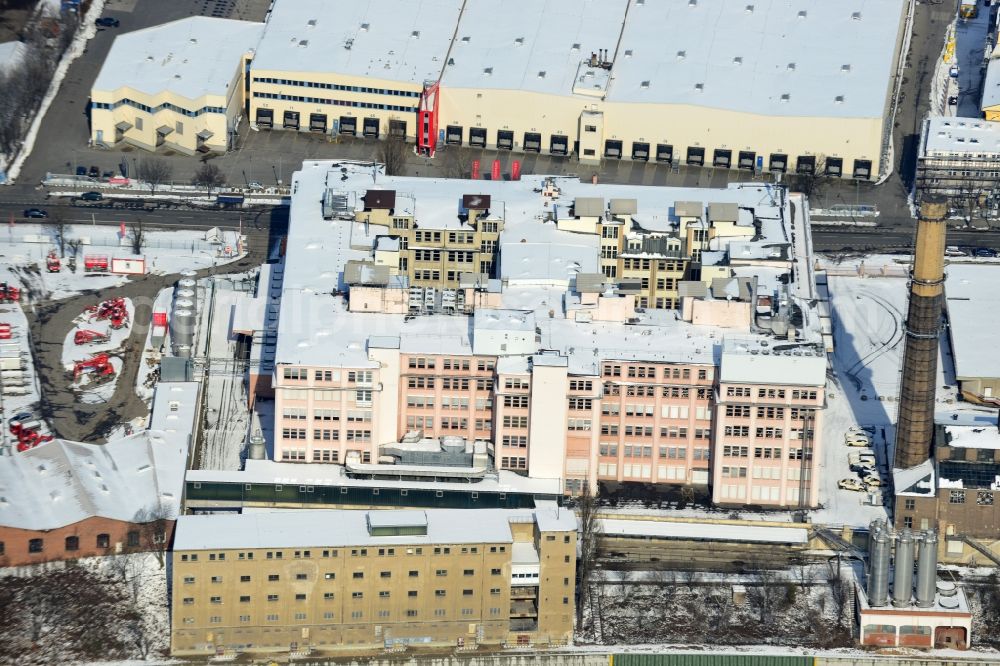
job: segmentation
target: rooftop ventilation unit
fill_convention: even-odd
[[[648,89],[650,86],[650,81],[648,80],[643,80],[640,85],[640,87],[644,89]]]
[[[780,98],[782,102],[789,102],[790,100],[790,94],[786,93],[783,93]]]
[[[741,56],[737,56],[733,58],[733,64],[736,65],[742,65],[743,63],[743,59]]]
[[[465,36],[461,38],[461,42],[464,44],[468,44],[471,40],[471,37],[469,36]]]
[[[704,83],[696,83],[694,87],[696,91],[701,92],[704,90]]]
[[[841,71],[844,73],[849,73],[851,70],[851,65],[849,64],[845,64],[841,66]]]
[[[624,57],[628,58],[632,57],[634,51],[630,49],[626,49],[624,53]]]
[[[544,79],[546,75],[546,73],[543,69],[542,71],[539,71],[537,76],[538,76],[539,79]]]
[[[309,19],[307,22],[307,26],[310,27],[315,27],[317,23],[317,19]]]
[[[370,24],[366,22],[367,23],[362,23],[360,26],[360,30],[364,32],[368,31],[370,27]]]
[[[514,43],[515,47],[519,47],[524,45],[524,41],[525,41],[524,37],[519,37],[514,40]]]
[[[491,67],[486,67],[483,71],[484,75],[487,76],[491,76],[493,72],[493,68]]]
[[[852,20],[856,20],[860,21],[862,17],[862,15],[860,11],[856,12],[853,12],[851,16]]]
[[[415,30],[411,32],[411,38],[416,39],[420,38],[420,32],[419,30]]]
[[[795,71],[796,69],[796,63],[794,62],[789,62],[787,65],[787,70],[790,71]]]
[[[754,5],[750,4],[748,4],[745,9],[746,13],[751,14],[754,12]]]
[[[800,10],[797,15],[799,19],[805,19],[807,16],[807,12],[804,10]]]
[[[843,103],[845,99],[843,95],[837,95],[835,98],[835,103],[839,104]]]
[[[574,43],[573,45],[572,43],[571,51],[579,51],[581,47],[582,46],[578,43]]]
[[[308,39],[303,39],[298,42],[298,46],[301,47],[307,47],[309,43]]]
[[[682,60],[686,58],[686,51],[682,50],[678,50],[676,55],[678,60]]]

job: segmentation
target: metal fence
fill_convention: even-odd
[[[89,248],[123,249],[131,252],[131,244],[129,236],[122,238],[118,232],[100,228],[80,233],[80,226],[66,235],[67,243],[80,240],[80,254],[86,254]],[[165,249],[184,250],[196,255],[204,253],[214,256],[222,251],[227,243],[196,239],[180,240],[172,238],[165,238],[147,233],[143,243],[143,248],[152,249]],[[0,253],[9,253],[11,248],[2,248],[3,245],[17,243],[43,246],[40,256],[44,256],[52,246],[57,246],[55,232],[30,233],[9,227],[6,233],[0,230]],[[230,240],[235,248],[236,236],[227,239],[224,235],[223,239]],[[72,254],[67,246],[66,255]],[[29,254],[36,254],[33,248]]]

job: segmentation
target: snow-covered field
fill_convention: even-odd
[[[0,663],[39,664],[97,663],[98,659],[136,660],[130,663],[163,663],[169,646],[168,561],[161,565],[155,553],[133,553],[27,566],[0,568],[0,581],[17,611],[7,616],[7,621],[0,628]]]
[[[129,279],[124,275],[84,273],[84,255],[105,255],[111,258],[135,258],[128,236],[122,238],[118,228],[67,225],[65,235],[66,241],[81,241],[75,260],[75,271],[70,269],[72,249],[68,242],[60,273],[47,273],[45,260],[51,250],[58,250],[54,226],[19,223],[0,232],[0,282],[12,282],[23,287],[31,300],[62,299],[88,290],[101,289],[123,284]],[[225,256],[225,247],[237,247],[237,233],[225,230],[207,239],[207,232],[192,230],[173,230],[167,231],[147,230],[143,250],[147,272],[155,274],[169,274],[201,269],[237,260],[240,256]]]

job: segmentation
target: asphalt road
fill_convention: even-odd
[[[812,232],[814,250],[818,252],[888,252],[913,251],[913,229],[819,227],[814,226]],[[982,231],[958,229],[949,229],[947,239],[948,245],[970,248],[983,247],[1000,248],[1000,231]]]

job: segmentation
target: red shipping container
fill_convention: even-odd
[[[167,312],[154,312],[152,320],[153,326],[167,327]]]

